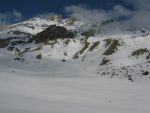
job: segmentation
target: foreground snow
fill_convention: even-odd
[[[26,59],[30,61],[28,63],[24,63],[17,61],[15,61],[11,55],[7,54],[5,50],[2,49],[0,59],[0,113],[150,113],[150,97],[149,99],[150,92],[149,87],[150,85],[149,78],[144,76],[137,77],[136,81],[132,82],[128,80],[124,77],[120,75],[122,77],[117,77],[111,78],[107,75],[103,76],[97,73],[97,69],[99,69],[95,63],[92,66],[91,62],[83,62],[76,60],[67,60],[65,63],[57,59],[51,59],[45,55],[42,60]],[[145,66],[145,64],[142,65]]]
[[[150,109],[149,104],[150,106],[150,100],[149,96],[150,94],[149,85],[150,85],[149,81],[143,80],[132,83],[132,82],[122,79],[118,79],[102,78],[94,76],[88,75],[78,76],[74,77],[65,75],[59,76],[53,77],[53,73],[45,74],[43,73],[39,74],[35,72],[31,72],[31,73],[19,70],[12,71],[6,69],[6,70],[0,72],[0,112],[3,113],[101,113],[99,112],[106,113],[149,113]],[[68,75],[72,75],[69,72]]]

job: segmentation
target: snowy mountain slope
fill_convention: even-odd
[[[133,26],[127,27],[123,29],[119,29],[116,24],[115,22],[108,23],[100,26],[98,25],[88,25],[83,22],[80,21],[73,18],[62,19],[62,18],[56,15],[57,16],[53,16],[47,19],[36,18],[36,17],[23,22],[17,23],[12,25],[0,26],[0,39],[4,38],[13,37],[22,37],[35,35],[40,32],[41,32],[47,28],[51,25],[63,26],[64,27],[69,30],[72,30],[78,33],[78,36],[79,38],[80,36],[79,34],[83,34],[81,33],[87,34],[87,33],[90,34],[95,35],[94,31],[95,32],[100,33],[100,34],[105,36],[108,35],[115,35],[116,37],[117,33],[119,35],[127,35],[125,34],[131,35],[134,37],[143,34],[148,34],[150,30],[149,27],[145,27]],[[83,32],[88,32],[86,33]],[[91,33],[92,32],[94,33]]]
[[[50,19],[45,19],[35,18],[16,24],[8,26],[1,30],[0,35],[1,58],[9,56],[12,61],[16,61],[21,62],[29,65],[33,63],[38,63],[42,66],[43,62],[46,62],[47,59],[49,59],[72,63],[73,62],[77,62],[83,65],[83,68],[87,68],[89,65],[89,70],[95,74],[102,76],[108,76],[112,78],[118,76],[122,78],[127,78],[132,81],[136,80],[139,76],[143,76],[149,77],[150,69],[149,71],[150,53],[150,37],[149,32],[142,28],[131,29],[129,30],[136,33],[132,34],[123,34],[109,35],[98,34],[90,36],[93,31],[88,31],[85,24],[76,20],[70,19],[62,19],[56,16]],[[75,33],[75,38],[67,38],[71,35],[68,32]]]
[[[129,113],[149,113],[150,109],[149,107],[150,101],[149,95],[150,95],[149,87],[150,71],[150,36],[149,31],[144,28],[136,29],[131,28],[129,32],[112,34],[105,34],[105,27],[103,30],[104,32],[100,34],[94,34],[94,32],[82,22],[55,17],[50,19],[45,19],[35,18],[14,25],[4,26],[0,28],[0,103],[0,112],[5,113],[73,113]],[[68,37],[69,32],[75,33],[75,37]],[[46,33],[47,30],[51,32]],[[56,23],[56,26],[52,25]]]
[[[19,23],[11,25],[6,26],[2,26],[0,30],[0,38],[3,39],[1,38],[16,37],[23,37],[27,35],[32,35],[30,36],[35,35],[40,32],[44,30],[50,26],[51,25],[65,26],[68,29],[73,29],[73,30],[77,28],[80,28],[83,24],[83,23],[78,21],[74,21],[71,19],[65,19],[61,20],[61,21],[56,18],[56,20],[54,17],[54,20],[49,19],[33,18],[31,19],[30,19],[26,21]]]
[[[84,68],[87,68],[87,66],[92,69],[93,69],[93,74],[96,74],[106,76],[114,77],[118,76],[122,78],[126,77],[132,81],[139,77],[145,75],[150,78],[149,74],[150,72],[149,68],[150,64],[149,65],[150,59],[149,61],[150,51],[149,40],[150,35],[145,37],[129,38],[124,38],[126,39],[116,37],[108,38],[96,37],[77,39],[60,39],[49,41],[48,44],[34,44],[30,43],[25,45],[23,44],[19,44],[14,46],[13,49],[3,53],[1,51],[1,55],[5,57],[6,56],[11,56],[12,61],[13,60],[20,61],[23,63],[30,65],[30,64],[38,62],[38,64],[44,64],[41,62],[45,62],[46,59],[51,59],[66,62],[78,62],[82,64]],[[6,48],[9,49],[10,47]]]

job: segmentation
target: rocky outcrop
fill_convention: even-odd
[[[33,37],[30,41],[35,41],[35,43],[48,43],[49,40],[54,40],[60,38],[60,39],[69,38],[74,38],[75,36],[76,35],[72,32],[61,26],[59,26],[53,25],[49,27],[45,30],[41,32],[34,36]]]
[[[9,40],[4,39],[0,39],[0,48],[4,48],[9,44]]]

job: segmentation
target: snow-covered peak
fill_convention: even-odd
[[[19,36],[23,34],[27,34],[34,35],[44,30],[51,25],[57,24],[56,22],[39,18],[32,18],[32,19],[19,23],[11,25],[8,27],[4,29],[0,32],[2,34],[10,34],[10,36],[13,35]]]
[[[21,23],[16,24],[16,25],[21,24],[28,26],[39,27],[46,27],[50,25],[57,24],[56,22],[44,19],[38,18],[32,18],[32,19],[25,21]]]
[[[35,17],[35,18],[30,19],[26,21],[18,23],[4,27],[1,27],[0,32],[0,36],[1,36],[0,38],[18,37],[24,37],[26,35],[36,35],[38,33],[43,31],[47,28],[52,25],[62,26],[68,29],[73,30],[79,29],[83,24],[82,22],[76,21],[72,19],[63,19],[60,21],[58,21],[58,17],[56,18],[55,16],[52,20],[51,18],[45,19]]]
[[[149,34],[150,30],[150,29],[141,27],[130,26],[126,27],[125,25],[124,29],[122,29],[119,27],[121,23],[119,24],[115,22],[112,21],[112,22],[102,25],[103,26],[87,24],[78,20],[74,18],[68,18],[64,19],[60,16],[59,15],[55,15],[45,19],[35,17],[31,19],[27,20],[23,22],[17,23],[12,25],[4,26],[0,27],[0,37],[1,39],[13,37],[27,37],[35,35],[40,32],[44,31],[47,28],[52,25],[55,25],[64,27],[69,30],[73,31],[77,33],[77,37],[79,37],[83,34],[90,35],[90,37],[92,33],[92,35],[103,36],[114,36],[123,37],[128,35],[130,37],[135,37],[144,35]]]

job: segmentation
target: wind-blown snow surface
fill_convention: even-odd
[[[41,65],[33,64],[28,65],[17,62],[11,61],[6,58],[2,57],[0,67],[0,112],[3,113],[102,113],[149,113],[150,109],[149,104],[150,106],[150,100],[149,96],[150,94],[149,85],[150,85],[149,81],[141,77],[140,81],[132,82],[125,79],[120,79],[112,78],[114,79],[103,77],[99,77],[99,75],[94,74],[90,71],[90,67],[84,68],[81,63],[75,62],[65,62],[65,63],[61,61],[49,60],[49,63]],[[43,72],[40,70],[44,70]]]

